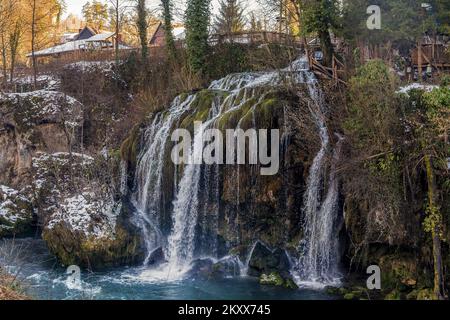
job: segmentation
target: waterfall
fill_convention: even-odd
[[[339,283],[340,274],[338,269],[339,263],[339,236],[340,218],[338,214],[339,194],[339,184],[336,174],[336,164],[339,159],[342,137],[337,135],[339,140],[334,151],[331,166],[328,164],[327,157],[330,147],[330,136],[324,120],[326,111],[325,104],[321,91],[317,87],[316,81],[310,81],[308,87],[314,102],[309,108],[318,130],[321,143],[320,148],[312,163],[307,182],[307,189],[304,195],[304,222],[303,226],[304,236],[300,244],[300,257],[295,276],[298,282],[319,285],[335,285]],[[324,198],[324,188],[326,184],[326,173],[329,166],[328,189]]]
[[[336,220],[336,209],[338,198],[338,184],[334,175],[330,174],[328,192],[323,202],[322,197],[327,154],[330,148],[330,140],[324,117],[324,104],[314,76],[308,69],[306,59],[298,59],[284,70],[269,72],[232,74],[211,83],[207,91],[214,95],[208,114],[199,127],[195,127],[194,136],[188,155],[189,161],[181,167],[174,165],[172,174],[173,184],[169,187],[164,174],[173,167],[167,165],[172,144],[171,137],[173,130],[179,127],[185,117],[198,113],[196,101],[201,97],[199,92],[180,96],[175,99],[168,110],[155,115],[143,134],[143,147],[138,157],[134,181],[135,189],[132,195],[132,200],[136,209],[134,221],[142,230],[147,252],[146,265],[152,252],[158,247],[163,247],[167,262],[163,267],[166,278],[177,279],[185,273],[194,259],[207,256],[217,258],[217,235],[221,194],[220,170],[219,165],[206,165],[201,162],[205,142],[204,137],[205,130],[216,128],[221,117],[238,109],[245,105],[251,104],[246,112],[251,116],[255,126],[255,108],[260,105],[269,89],[283,85],[289,81],[308,85],[311,98],[317,103],[311,108],[321,139],[321,148],[315,158],[308,181],[308,189],[305,196],[305,227],[304,256],[299,263],[300,277],[304,280],[318,279],[328,273],[334,277],[337,261],[335,235],[331,233]],[[164,230],[160,215],[169,209],[170,230]],[[238,180],[236,186],[236,215],[239,209],[239,198],[240,188]],[[236,122],[239,128],[245,114]]]
[[[145,131],[144,138],[146,146],[143,151],[139,156],[135,176],[135,183],[137,191],[133,196],[133,201],[135,205],[137,213],[135,217],[136,224],[142,229],[145,243],[147,250],[147,256],[145,260],[146,265],[152,251],[159,246],[164,245],[158,216],[162,209],[161,205],[163,194],[162,189],[165,148],[170,141],[171,128],[172,129],[181,115],[189,109],[187,106],[192,102],[193,97],[189,96],[184,102],[178,96],[172,103],[169,114],[160,113],[156,116],[151,124]]]

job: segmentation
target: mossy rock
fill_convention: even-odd
[[[259,283],[262,285],[277,286],[283,287],[289,289],[298,289],[298,287],[295,283],[291,278],[283,278],[280,274],[276,272],[273,272],[269,274],[262,274],[259,279]]]
[[[264,285],[281,286],[284,284],[284,280],[278,273],[274,272],[273,272],[268,275],[267,274],[263,274],[261,275],[259,280],[260,284]]]
[[[417,300],[436,300],[436,297],[433,290],[431,289],[422,289],[417,292]]]
[[[288,279],[285,279],[284,287],[288,289],[298,289],[298,287],[296,283],[290,278],[286,278]]]
[[[392,291],[385,296],[385,300],[401,300],[401,294],[399,290],[394,290]]]
[[[27,234],[32,231],[33,211],[32,203],[23,195],[19,191],[0,185],[0,237],[11,236],[22,236]]]
[[[205,122],[208,118],[215,99],[223,99],[229,94],[225,92],[207,89],[205,89],[196,93],[194,100],[190,103],[190,110],[189,112],[180,123],[179,128],[183,128],[188,130],[193,133],[194,126],[194,122]]]
[[[120,150],[121,158],[127,162],[129,166],[130,170],[134,170],[136,167],[138,155],[140,147],[141,124],[134,126],[129,135],[122,144]]]
[[[418,274],[417,267],[417,263],[416,259],[412,256],[404,254],[388,254],[381,257],[379,261],[379,265],[382,271],[381,273],[382,283],[383,288],[388,289],[397,289],[403,291],[408,291],[412,288],[417,284]]]
[[[409,300],[417,300],[417,297],[420,290],[414,290],[410,292],[406,295],[406,299]]]
[[[75,265],[91,269],[99,269],[127,265],[132,265],[142,261],[144,257],[144,246],[138,228],[130,222],[131,217],[126,205],[119,203],[108,202],[95,193],[83,194],[61,199],[59,209],[52,214],[42,232],[42,237],[50,250],[59,260],[64,265]]]
[[[355,293],[348,292],[350,293],[347,293],[342,297],[346,300],[355,300],[356,298],[354,294]]]
[[[42,236],[48,246],[51,252],[55,254],[61,263],[66,266],[71,265],[76,265],[91,269],[101,269],[118,266],[134,264],[142,260],[143,254],[139,237],[131,234],[121,226],[117,226],[113,237],[102,238],[88,237],[79,232],[74,232],[63,225],[65,224],[60,224],[51,229],[44,229]]]

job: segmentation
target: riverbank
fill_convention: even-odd
[[[20,284],[15,277],[10,275],[0,267],[0,300],[28,300],[31,298],[24,294]]]

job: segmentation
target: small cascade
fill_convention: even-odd
[[[120,166],[120,182],[119,189],[120,193],[122,196],[126,196],[128,189],[127,183],[128,179],[128,172],[127,161],[123,160],[122,159]]]
[[[138,158],[135,177],[135,183],[137,191],[133,196],[133,201],[137,212],[135,222],[143,230],[143,234],[147,250],[147,255],[145,263],[147,263],[152,251],[159,246],[164,245],[162,234],[160,228],[159,214],[163,209],[161,205],[163,200],[163,192],[162,188],[163,178],[163,170],[166,160],[164,157],[166,148],[170,141],[170,134],[180,116],[189,109],[187,107],[192,101],[193,96],[189,96],[185,101],[181,101],[179,96],[174,100],[168,114],[160,113],[155,117],[152,123],[146,130],[144,136],[146,146]]]
[[[190,262],[193,260],[195,235],[200,204],[199,199],[201,171],[201,161],[203,155],[204,139],[204,132],[215,119],[219,112],[212,112],[212,117],[206,122],[202,124],[194,134],[193,145],[190,151],[188,163],[184,169],[183,176],[179,184],[179,189],[174,203],[173,218],[173,230],[168,240],[168,258],[173,267],[177,268],[181,271],[189,267]],[[210,110],[215,110],[215,107]]]
[[[339,159],[342,136],[338,136],[339,140],[334,151],[331,166],[328,164],[327,157],[330,147],[330,136],[324,120],[325,104],[321,96],[321,92],[316,89],[314,81],[309,84],[310,93],[316,103],[309,108],[319,132],[321,146],[311,166],[307,183],[307,189],[304,196],[304,237],[300,244],[300,257],[297,269],[296,276],[299,283],[318,285],[335,285],[339,283],[340,274],[338,270],[339,260],[339,234],[340,218],[338,214],[339,194],[339,184],[336,174],[336,164]],[[329,167],[329,174],[328,181],[326,175]],[[326,196],[324,188],[328,185]]]

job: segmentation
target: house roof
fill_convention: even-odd
[[[34,55],[38,57],[42,56],[46,56],[64,53],[75,51],[86,48],[88,44],[92,44],[94,42],[105,42],[116,34],[113,32],[108,32],[106,33],[96,34],[86,39],[70,41],[63,44],[58,45],[34,52]],[[129,49],[131,48],[122,44],[119,45],[119,49]],[[26,57],[31,57],[33,53],[29,53]]]
[[[86,45],[86,40],[74,40],[76,41],[72,41],[59,45],[55,46],[34,52],[34,55],[38,57],[39,56],[44,56],[63,53],[68,52],[80,50],[82,48]],[[26,57],[31,57],[33,53],[29,53]]]
[[[162,27],[162,22],[158,22],[150,27],[149,34],[150,35],[149,39],[149,43],[152,43],[157,34],[158,30]]]
[[[184,26],[179,26],[181,27],[175,27],[172,32],[174,36],[175,40],[184,40],[186,37],[186,30]]]
[[[79,33],[75,40],[84,40],[89,38],[99,33],[94,29],[88,26],[85,26]]]
[[[115,32],[106,32],[108,33],[103,33],[97,34],[85,40],[89,42],[100,41],[105,41],[110,38],[114,36],[115,34]]]
[[[175,41],[182,40],[186,39],[185,38],[185,31],[186,31],[184,26],[177,26],[179,27],[174,27],[172,28],[172,32]],[[159,22],[150,28],[150,39],[149,41],[151,44],[154,40],[160,28],[164,28],[163,22]]]

